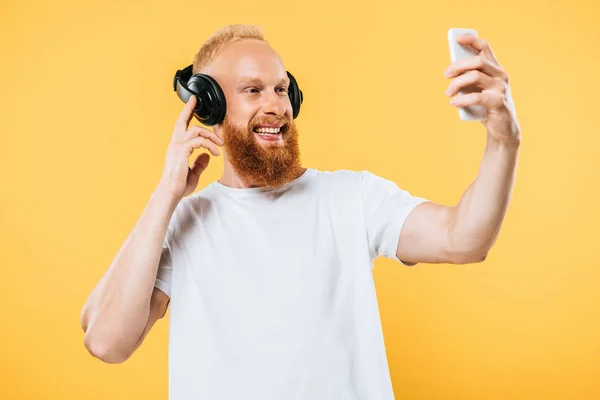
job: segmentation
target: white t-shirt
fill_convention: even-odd
[[[169,400],[205,399],[210,400],[394,400],[372,271],[373,262],[379,255],[395,259],[400,232],[407,215],[425,199],[412,196],[392,182],[367,171],[338,170],[333,172],[308,169],[300,177],[278,189],[249,188],[241,189],[227,187],[216,181],[181,201],[173,214],[164,243],[155,287],[170,295],[169,357]]]

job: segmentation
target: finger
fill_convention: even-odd
[[[457,37],[456,40],[459,44],[468,45],[472,47],[478,51],[478,53],[482,53],[491,60],[498,63],[496,58],[488,42],[484,39],[480,37],[470,34],[465,34]]]
[[[492,77],[500,78],[507,81],[507,75],[503,69],[498,65],[482,56],[473,56],[460,60],[456,61],[450,65],[446,71],[445,76],[449,78],[460,75],[465,72],[471,70],[478,70]]]
[[[193,116],[193,112],[196,102],[196,97],[193,95],[191,95],[180,114],[176,121],[175,128],[174,137],[179,136],[186,131],[189,124]]]
[[[220,155],[220,151],[219,151],[217,146],[208,139],[203,137],[197,137],[189,140],[184,143],[189,146],[193,149],[204,148],[210,151],[213,155],[218,156]]]
[[[497,87],[497,80],[477,70],[473,70],[465,73],[452,80],[446,92],[446,96],[450,97],[454,95],[462,89],[470,86],[474,86],[483,89],[491,89]]]
[[[192,138],[201,136],[208,138],[216,144],[221,146],[224,145],[224,141],[214,132],[206,128],[196,125],[191,127],[187,130],[185,139],[186,141]]]
[[[210,155],[207,153],[200,153],[196,158],[193,164],[192,169],[198,176],[206,169],[209,163],[210,159]]]
[[[475,105],[480,105],[484,106],[488,110],[499,107],[503,104],[503,97],[500,93],[490,92],[478,92],[476,93],[471,93],[455,97],[450,103],[455,107],[463,107]]]

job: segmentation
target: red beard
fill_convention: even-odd
[[[298,141],[298,133],[294,121],[271,119],[263,119],[259,121],[251,121],[246,128],[233,125],[230,120],[226,117],[222,125],[224,148],[231,164],[237,175],[254,187],[278,187],[298,177],[302,171]],[[253,129],[257,124],[280,123],[286,125],[281,128],[281,133],[284,144],[261,144],[255,136]]]

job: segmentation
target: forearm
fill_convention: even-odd
[[[508,208],[515,180],[520,140],[510,143],[501,143],[491,138],[488,133],[488,139],[478,175],[475,180],[465,192],[457,205],[453,208],[450,229],[450,239],[452,248],[474,259],[480,259],[486,255],[497,240],[500,230]]]
[[[156,190],[151,197],[139,220],[112,262],[107,271],[91,294],[82,311],[81,323],[85,333],[85,346],[94,354],[100,354],[109,359],[127,352],[134,347],[146,324],[150,310],[150,301],[157,273],[162,246],[170,220],[178,201],[162,191]]]

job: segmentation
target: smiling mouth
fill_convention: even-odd
[[[287,124],[277,128],[255,127],[252,131],[261,138],[266,140],[275,141],[279,140],[286,131],[287,129]]]

